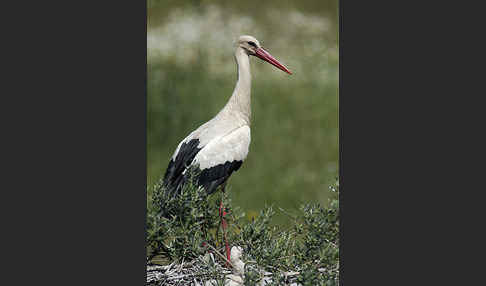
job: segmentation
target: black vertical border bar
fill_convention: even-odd
[[[13,132],[2,130],[2,141],[12,140],[13,145],[2,149],[11,155],[13,164],[7,167],[2,181],[10,180],[11,186],[2,189],[7,198],[2,198],[3,205],[11,208],[9,215],[2,215],[8,222],[3,229],[4,237],[11,240],[2,244],[9,250],[2,252],[2,258],[8,262],[1,279],[10,278],[13,282],[0,285],[31,284],[64,285],[140,285],[146,283],[146,250],[145,246],[146,200],[146,118],[147,1],[121,2],[85,1],[67,4],[63,2],[22,3],[17,9],[5,9],[13,18],[8,30],[17,37],[5,39],[5,46],[13,48],[6,54],[13,62],[5,80],[10,90],[1,94],[12,102],[3,105],[12,113],[4,120]],[[8,162],[7,155],[1,159]]]

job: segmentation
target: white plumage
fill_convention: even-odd
[[[200,169],[202,170],[228,162],[237,161],[244,161],[246,158],[249,150],[250,140],[250,129],[248,125],[246,125],[236,129],[225,135],[216,137],[214,138],[197,154],[192,163],[199,164]]]

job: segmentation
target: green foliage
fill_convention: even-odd
[[[271,226],[270,222],[275,213],[271,206],[265,208],[255,219],[241,227],[241,232],[232,237],[232,243],[243,247],[247,262],[254,259],[257,265],[262,266],[268,271],[278,275],[277,269],[283,271],[299,271],[300,274],[297,281],[303,285],[338,285],[339,237],[339,202],[336,195],[330,202],[329,207],[326,208],[317,203],[303,205],[297,217],[290,215],[294,226],[286,230],[280,230],[278,226]],[[248,270],[248,284],[259,275]],[[282,281],[282,277],[275,275],[273,281]],[[332,187],[333,192],[338,193],[338,184]]]
[[[153,194],[152,203],[149,207],[147,214],[147,239],[148,261],[159,255],[168,260],[180,260],[184,259],[189,260],[204,254],[206,249],[202,247],[204,243],[214,244],[215,240],[215,236],[210,233],[218,228],[218,204],[213,200],[208,198],[207,192],[204,189],[195,187],[191,178],[188,184],[185,185],[180,194],[173,194],[164,189],[160,181],[156,186]],[[191,169],[189,172],[195,174]]]
[[[229,223],[228,238],[230,245],[237,245],[243,248],[243,260],[246,264],[245,271],[245,285],[254,285],[263,278],[262,270],[273,273],[271,285],[281,285],[287,282],[282,273],[295,271],[299,272],[296,281],[303,285],[338,285],[339,273],[339,203],[338,199],[339,187],[337,182],[331,189],[329,206],[325,207],[317,203],[304,204],[296,215],[290,214],[279,207],[278,211],[283,213],[289,218],[291,227],[282,228],[272,224],[272,219],[276,213],[274,206],[267,206],[257,216],[250,220],[239,208],[232,208],[230,199],[225,196],[221,197],[217,194],[208,197],[204,190],[188,184],[180,195],[171,198],[159,185],[154,192],[153,202],[148,212],[148,245],[150,250],[148,256],[149,261],[159,254],[163,256],[167,264],[173,261],[190,260],[207,253],[208,249],[203,244],[221,245],[221,237],[217,235],[219,224],[218,208],[221,198],[229,214],[227,218]]]

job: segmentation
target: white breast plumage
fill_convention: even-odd
[[[198,164],[201,170],[216,166],[228,162],[239,161],[243,161],[247,156],[251,139],[249,126],[245,125],[236,129],[233,131],[223,136],[216,137],[205,145],[201,151],[196,155],[192,163]]]

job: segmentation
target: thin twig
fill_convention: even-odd
[[[205,244],[210,247],[214,252],[215,250],[215,253],[219,255],[222,259],[230,264],[233,269],[234,267],[234,265],[230,262],[232,261],[228,261],[226,257],[223,255],[211,245],[209,243]]]

